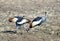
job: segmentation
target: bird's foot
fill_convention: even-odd
[[[28,33],[30,29],[29,28],[25,30],[27,31]]]
[[[14,32],[17,33],[16,29]]]

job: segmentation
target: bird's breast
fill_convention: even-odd
[[[41,21],[41,19],[38,21],[36,21],[32,22],[32,26],[38,25]]]
[[[21,21],[16,23],[19,24],[23,24],[27,22],[27,21],[28,20],[24,19]]]

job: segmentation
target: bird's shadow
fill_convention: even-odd
[[[18,32],[14,31],[6,30],[8,31],[1,31],[1,33],[5,33],[16,34]]]

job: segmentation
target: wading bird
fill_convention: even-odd
[[[47,12],[45,12],[45,15],[41,17],[37,17],[33,19],[30,23],[30,26],[27,30],[27,32],[32,28],[36,26],[37,26],[41,25],[45,20],[46,22],[46,16]]]
[[[16,25],[16,32],[18,30],[19,26],[23,25],[23,24],[31,22],[30,21],[30,20],[25,18],[21,16],[16,16],[12,18],[9,18],[8,21],[10,22],[14,22]]]

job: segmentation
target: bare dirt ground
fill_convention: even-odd
[[[60,0],[0,0],[0,36],[0,41],[60,41]],[[15,29],[15,24],[13,23],[9,23],[8,20],[9,17],[18,16],[25,16],[27,18],[34,18],[38,16],[43,16],[45,11],[47,11],[48,15],[47,13],[47,19],[45,23],[44,23],[40,26],[36,26],[35,28],[30,30],[28,34],[25,30],[24,32],[24,29],[19,29],[20,32],[18,33],[5,33],[1,32],[2,31],[11,30],[11,31]],[[29,24],[26,25],[21,26],[24,27],[22,26],[27,27],[29,27],[27,25]]]

